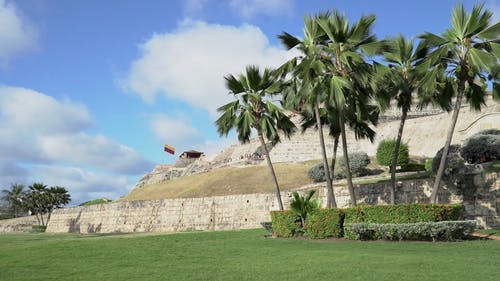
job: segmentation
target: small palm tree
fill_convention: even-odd
[[[9,206],[9,208],[13,215],[17,217],[19,216],[19,212],[21,211],[23,202],[25,196],[24,185],[20,184],[11,184],[10,189],[11,190],[2,190],[2,195],[3,193],[2,200],[4,200]]]
[[[313,211],[318,209],[321,207],[321,203],[319,199],[312,199],[313,195],[315,194],[315,190],[310,190],[305,197],[300,195],[296,192],[292,193],[293,198],[290,205],[290,211],[299,217],[303,228],[306,224],[307,215]]]
[[[227,136],[229,132],[234,128],[237,132],[239,141],[243,143],[249,142],[251,135],[252,129],[256,130],[258,136],[265,154],[269,169],[274,182],[279,209],[283,211],[283,204],[281,198],[279,184],[269,155],[269,151],[266,144],[265,137],[273,145],[280,141],[279,130],[288,137],[294,132],[296,127],[284,113],[270,98],[272,95],[279,94],[282,88],[281,82],[274,76],[272,70],[266,69],[262,74],[257,66],[247,66],[245,75],[241,75],[237,78],[232,75],[225,76],[226,86],[234,96],[236,100],[217,109],[222,114],[215,122],[221,136]]]
[[[492,12],[487,10],[483,11],[484,4],[474,5],[471,14],[466,12],[463,5],[456,6],[452,13],[451,28],[447,29],[441,36],[430,33],[426,33],[420,36],[432,51],[429,55],[429,60],[433,66],[430,73],[446,73],[449,78],[443,89],[456,89],[456,98],[443,152],[431,195],[431,203],[437,203],[437,193],[444,170],[449,149],[464,95],[472,108],[480,110],[485,101],[486,89],[487,85],[486,80],[493,80],[493,91],[494,97],[500,97],[499,69],[500,45],[500,21],[491,25]]]
[[[375,68],[377,72],[377,97],[383,102],[384,106],[388,106],[393,98],[396,102],[396,106],[401,109],[401,118],[390,168],[391,178],[391,190],[390,203],[395,205],[396,173],[396,167],[398,162],[399,150],[401,144],[404,127],[408,112],[412,106],[415,94],[421,97],[433,96],[436,92],[434,87],[420,87],[424,80],[429,78],[427,76],[429,66],[423,62],[427,57],[428,49],[422,41],[417,47],[412,40],[408,40],[401,35],[396,37],[386,41],[387,51],[383,53],[383,58],[389,64],[386,66],[375,64]],[[429,80],[427,83],[434,82]]]

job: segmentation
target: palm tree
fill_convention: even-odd
[[[395,205],[396,173],[396,169],[404,127],[408,112],[413,104],[413,94],[415,93],[421,97],[433,96],[435,93],[434,87],[419,87],[427,78],[428,64],[423,63],[428,53],[428,49],[422,41],[415,47],[413,40],[408,40],[401,35],[386,41],[387,51],[383,53],[384,60],[389,64],[386,66],[375,64],[375,68],[377,71],[377,97],[384,101],[386,107],[393,98],[396,102],[396,106],[401,109],[401,115],[392,162],[390,167],[391,179],[391,190],[390,203]],[[427,83],[435,82],[430,79]]]
[[[280,141],[280,136],[278,130],[282,131],[288,138],[295,130],[295,126],[279,107],[270,100],[270,96],[280,93],[282,86],[281,82],[275,78],[271,70],[267,69],[261,74],[258,67],[254,66],[247,66],[245,75],[241,75],[237,78],[232,75],[225,76],[226,86],[234,96],[236,100],[217,109],[222,114],[215,122],[221,136],[227,136],[229,132],[234,128],[237,132],[239,141],[245,143],[249,141],[252,129],[256,130],[264,152],[274,183],[279,209],[283,211],[283,204],[281,198],[279,184],[269,155],[269,151],[266,144],[265,137],[274,145]]]
[[[295,214],[299,217],[301,221],[302,227],[305,227],[306,223],[307,215],[315,210],[320,209],[321,205],[321,201],[317,198],[312,200],[312,198],[316,191],[311,189],[304,198],[304,196],[300,196],[297,192],[293,192],[292,195],[293,198],[290,205],[290,211]]]
[[[341,131],[339,124],[339,114],[333,106],[326,105],[326,107],[320,109],[321,123],[324,125],[328,126],[329,134],[334,140],[332,157],[330,168],[331,168],[330,172],[332,176],[332,182],[334,178],[338,147]],[[378,114],[379,112],[376,106],[369,105],[367,110],[371,113],[368,116],[368,120],[358,120],[357,116],[351,110],[347,111],[348,115],[347,117],[350,128],[354,131],[356,139],[363,138],[368,138],[372,143],[376,133],[369,127],[368,122],[376,125],[378,121]],[[301,114],[303,117],[303,121],[301,125],[303,131],[315,126],[316,126],[316,121],[313,114],[304,110]]]
[[[46,223],[48,224],[49,221],[51,216],[52,211],[56,208],[59,208],[67,204],[71,201],[71,197],[67,190],[63,187],[57,186],[53,186],[48,189],[48,199],[47,203],[48,215]]]
[[[24,205],[28,210],[35,214],[40,225],[46,225],[43,215],[47,212],[47,206],[50,199],[49,195],[49,191],[46,184],[41,183],[34,183],[28,187],[29,191],[26,197],[26,201]]]
[[[349,164],[345,124],[348,122],[346,116],[354,112],[358,120],[366,120],[369,113],[367,106],[374,90],[370,87],[371,72],[372,68],[364,59],[365,54],[373,55],[378,53],[382,50],[383,42],[377,41],[375,36],[371,32],[372,26],[375,20],[375,15],[363,16],[351,26],[345,16],[334,11],[330,13],[319,14],[315,20],[326,35],[327,39],[322,42],[322,54],[321,58],[326,67],[325,77],[328,81],[330,93],[327,102],[338,110],[338,120],[341,133],[344,158],[346,165],[346,177],[352,205],[356,205],[356,201]]]
[[[313,112],[318,133],[325,174],[327,187],[327,207],[337,207],[332,184],[332,178],[326,154],[326,150],[320,113],[320,106],[324,103],[326,92],[325,92],[323,75],[325,71],[324,64],[320,59],[321,53],[321,41],[325,40],[325,34],[321,29],[314,17],[304,17],[304,38],[301,40],[288,33],[284,32],[278,36],[281,41],[287,49],[297,48],[303,55],[293,59],[284,64],[279,70],[283,77],[288,73],[293,73],[292,80],[283,97],[283,102],[287,108],[301,111],[306,108]]]
[[[480,110],[486,94],[486,80],[493,80],[493,91],[495,97],[500,97],[499,68],[498,60],[500,55],[500,22],[490,25],[492,12],[483,9],[484,4],[474,5],[471,14],[466,12],[463,5],[457,5],[452,14],[451,27],[440,36],[428,32],[420,36],[432,51],[429,56],[429,60],[434,66],[433,71],[446,73],[449,77],[446,88],[456,87],[456,98],[443,152],[430,199],[431,203],[437,203],[437,193],[444,170],[449,149],[464,95],[472,108]]]
[[[23,200],[25,196],[24,185],[20,184],[14,184],[16,183],[10,185],[10,190],[2,190],[2,200],[6,201],[9,206],[9,208],[16,218],[19,216],[19,212],[22,208]]]

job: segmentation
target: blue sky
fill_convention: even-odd
[[[93,0],[77,1],[55,0],[0,0],[0,188],[7,188],[12,182],[28,184],[35,182],[65,186],[73,196],[75,203],[104,196],[114,199],[126,194],[139,178],[157,164],[174,162],[176,157],[162,152],[164,142],[174,146],[177,151],[192,149],[213,153],[234,142],[234,138],[219,138],[213,123],[217,116],[215,109],[229,100],[224,85],[223,75],[240,73],[248,63],[269,67],[277,66],[293,55],[282,48],[276,37],[282,30],[301,37],[303,16],[335,8],[345,13],[352,22],[364,14],[375,14],[377,18],[374,31],[379,38],[401,33],[411,38],[425,31],[440,33],[448,27],[452,8],[459,2],[446,0],[394,1],[205,0],[169,1],[143,0]],[[493,11],[497,22],[500,9],[500,1],[487,1],[486,6]],[[462,1],[469,10],[476,1]]]

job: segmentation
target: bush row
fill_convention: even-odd
[[[388,205],[361,205],[361,204],[355,207],[346,209],[345,224],[358,223],[405,223],[428,222],[446,221],[453,220],[459,220],[461,215],[462,206],[459,204],[410,204]]]
[[[297,236],[304,236],[312,238],[321,238],[334,237],[339,238],[343,236],[343,223],[345,214],[343,209],[320,209],[314,211],[307,216],[307,225],[303,227],[298,217],[289,210],[281,211],[275,211],[271,212],[273,237],[283,237],[285,238]]]
[[[15,215],[11,214],[0,214],[0,220],[9,219],[15,218]]]
[[[424,222],[400,224],[380,224],[358,223],[346,225],[344,229],[346,238],[353,240],[376,240],[380,239],[393,240],[430,240],[434,241],[438,240],[445,241],[454,241],[466,238],[469,235],[474,231],[476,224],[475,220],[468,220],[464,221],[451,221],[429,222]]]
[[[321,210],[316,210],[309,215],[307,219],[306,224],[303,229],[304,229],[304,236],[312,238],[322,238],[333,237],[338,238],[343,237],[343,225],[345,214],[342,209],[319,209]]]
[[[292,237],[302,235],[313,238],[343,237],[345,231],[349,225],[358,224],[394,224],[426,222],[455,221],[460,219],[461,211],[461,205],[456,204],[448,205],[424,204],[403,204],[399,205],[392,205],[372,206],[360,205],[354,208],[342,209],[324,209],[316,210],[309,214],[307,218],[306,225],[303,227],[298,216],[287,210],[271,212],[273,236],[277,237]]]

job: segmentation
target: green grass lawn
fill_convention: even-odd
[[[500,229],[484,229],[482,230],[477,230],[476,232],[481,234],[488,235],[500,236]]]
[[[113,235],[64,235],[38,234],[0,234],[0,280],[184,280],[497,280],[500,275],[500,241],[479,240],[462,242],[386,242],[378,241],[366,242],[335,240],[276,239],[264,237],[265,230],[248,230],[242,231],[180,233],[175,234]]]

